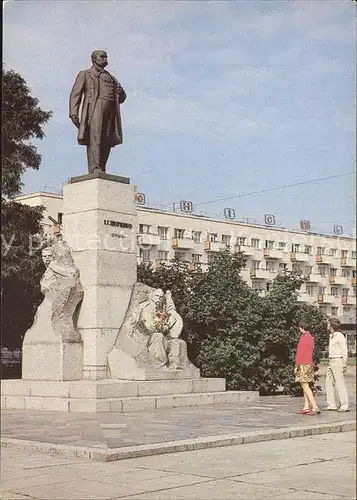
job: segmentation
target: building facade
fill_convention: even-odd
[[[342,236],[324,235],[281,228],[249,224],[234,221],[213,219],[204,216],[164,211],[143,206],[138,206],[138,218],[137,237],[139,262],[152,262],[155,267],[174,258],[189,262],[192,267],[199,265],[204,268],[214,261],[219,250],[223,248],[229,248],[233,251],[243,251],[247,257],[246,269],[242,272],[244,278],[252,288],[264,295],[268,290],[272,280],[279,272],[301,270],[307,280],[300,292],[300,301],[315,305],[328,315],[339,317],[346,324],[356,324],[356,242],[354,238]],[[43,224],[45,233],[49,234],[53,232],[54,226],[49,217],[62,224],[62,195],[40,192],[32,194],[19,196],[16,201],[33,206],[42,205],[46,208]]]

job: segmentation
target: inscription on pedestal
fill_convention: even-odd
[[[104,225],[106,225],[123,228],[130,229],[132,229],[132,224],[120,222],[118,221],[109,220],[105,219],[104,221]]]

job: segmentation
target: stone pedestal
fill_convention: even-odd
[[[22,372],[22,380],[28,380],[55,381],[65,381],[78,380],[82,379],[83,347],[81,343],[64,343],[59,340],[54,342],[40,342],[36,343],[24,342],[23,349]]]
[[[71,248],[74,261],[79,270],[84,291],[84,297],[78,320],[78,327],[83,343],[83,378],[95,380],[107,378],[107,357],[114,344],[128,307],[132,289],[136,281],[137,257],[136,253],[137,211],[134,186],[125,182],[129,179],[103,174],[99,176],[84,176],[72,179],[64,188],[63,238]]]
[[[213,378],[202,378],[197,380],[190,379],[182,380],[140,381],[92,380],[79,380],[70,382],[3,380],[1,384],[1,405],[3,409],[17,408],[18,409],[69,412],[89,412],[96,413],[101,412],[124,413],[136,411],[141,411],[145,412],[163,409],[194,406],[231,404],[238,405],[259,400],[259,393],[251,391],[225,391],[225,379]]]

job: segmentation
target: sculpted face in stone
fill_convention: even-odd
[[[151,301],[155,303],[155,304],[162,298],[164,294],[162,290],[160,289],[155,289],[151,294]]]
[[[52,250],[49,246],[48,248],[44,248],[41,253],[43,262],[47,268],[52,260],[53,256],[53,254]]]

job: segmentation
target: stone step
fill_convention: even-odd
[[[24,396],[51,397],[56,396],[60,398],[91,399],[101,399],[127,397],[168,395],[171,394],[186,394],[207,393],[225,391],[225,378],[201,378],[199,379],[170,380],[131,381],[106,379],[102,380],[53,381],[9,380],[1,380],[1,392],[3,396]]]
[[[217,391],[211,392],[160,395],[146,396],[132,396],[116,398],[97,399],[91,398],[76,398],[45,396],[2,396],[2,408],[19,408],[31,410],[59,411],[72,412],[113,412],[120,413],[138,411],[156,410],[166,408],[196,406],[220,404],[242,404],[258,400],[259,398],[259,393],[254,391]]]

